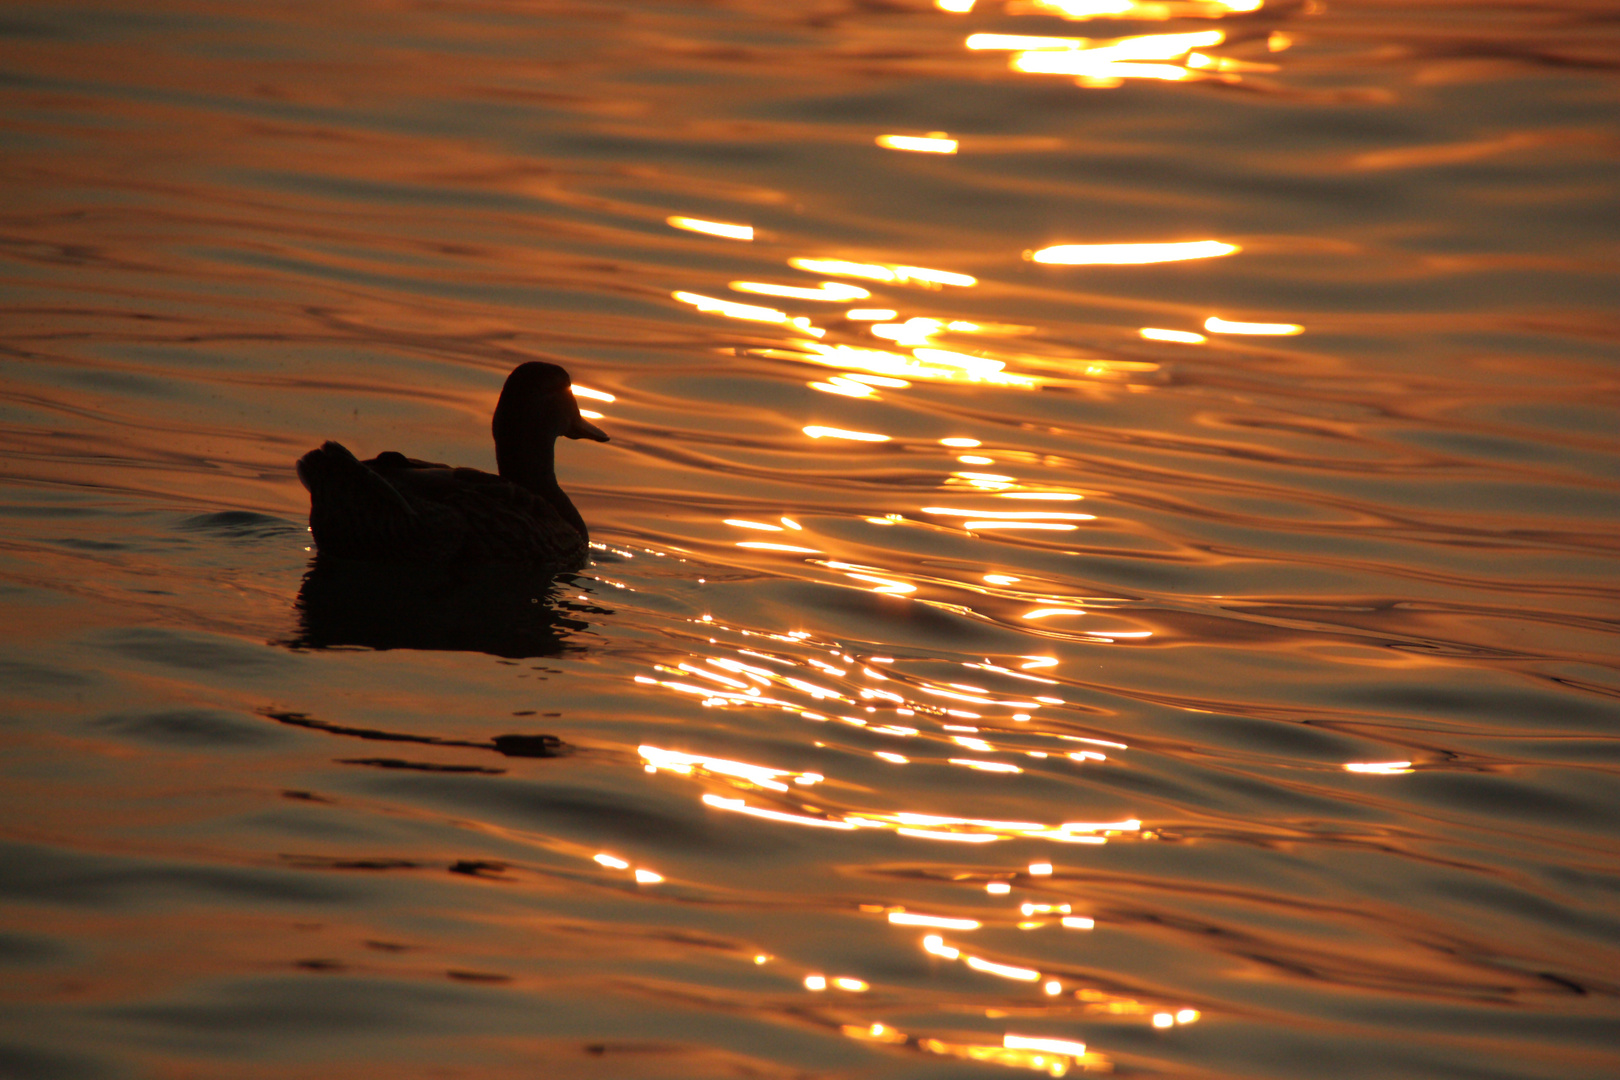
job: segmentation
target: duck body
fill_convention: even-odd
[[[554,442],[559,436],[607,441],[607,436],[579,415],[566,371],[554,365],[533,361],[519,366],[506,380],[493,424],[500,475],[411,458],[392,450],[363,462],[341,444],[329,441],[300,458],[296,471],[311,497],[310,528],[321,557],[369,562],[448,564],[513,563],[562,567],[581,565],[587,555],[589,535],[582,517],[557,482],[554,470]]]

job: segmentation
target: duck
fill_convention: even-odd
[[[318,558],[377,563],[456,564],[508,563],[562,567],[583,565],[590,537],[582,516],[557,481],[553,456],[557,437],[607,442],[609,436],[580,415],[568,372],[555,364],[531,360],[516,367],[505,380],[491,423],[499,474],[416,459],[391,450],[363,462],[339,442],[327,441],[297,460],[297,475],[311,497],[310,526]]]

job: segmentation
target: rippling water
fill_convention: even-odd
[[[1620,25],[1609,2],[953,2],[838,0],[68,3],[8,4],[3,22],[3,555],[5,1020],[0,1070],[7,1077],[967,1077],[1094,1072],[1173,1077],[1595,1077],[1620,1075],[1617,655],[1616,147]],[[313,574],[294,459],[322,439],[493,468],[487,421],[505,372],[535,357],[565,364],[612,443],[563,445],[562,477],[595,530],[595,563],[577,575],[333,582]]]

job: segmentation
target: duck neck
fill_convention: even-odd
[[[522,440],[522,445],[512,446],[504,440],[497,442],[496,452],[499,476],[545,499],[582,538],[588,540],[588,531],[581,515],[559,484],[555,476],[554,437],[539,437]]]

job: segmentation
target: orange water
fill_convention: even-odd
[[[965,3],[723,0],[708,2],[11,3],[0,16],[4,148],[0,583],[4,741],[0,1073],[8,1077],[983,1077],[1096,1072],[1189,1078],[1596,1077],[1620,1075],[1617,740],[1616,82],[1620,29],[1609,2]],[[487,420],[505,371],[532,357],[567,365],[613,442],[564,444],[559,465],[598,542],[592,567],[557,581],[503,578],[455,593],[386,578],[371,593],[301,583],[310,559],[294,458],[322,440],[492,468]],[[492,738],[548,733],[576,748],[563,758],[509,756]]]

